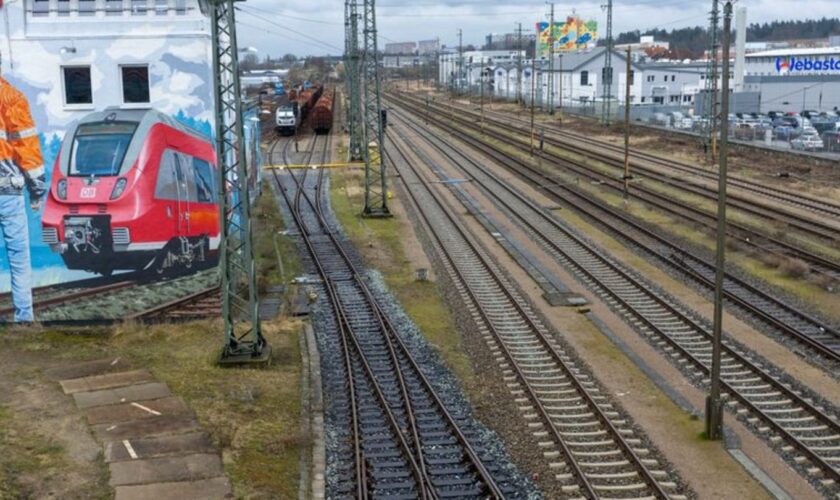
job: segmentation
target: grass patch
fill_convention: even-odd
[[[331,201],[333,209],[345,232],[363,256],[367,265],[381,272],[389,289],[393,293],[408,315],[420,329],[428,341],[440,354],[444,361],[467,388],[474,383],[474,374],[469,359],[464,351],[453,320],[434,283],[417,281],[403,245],[406,235],[412,230],[407,220],[399,216],[387,219],[370,219],[360,216],[364,205],[363,171],[358,169],[337,169],[331,173]]]
[[[258,288],[261,293],[271,287],[279,285],[302,273],[302,267],[293,241],[281,235],[286,228],[278,206],[278,201],[271,184],[275,181],[272,174],[263,183],[262,193],[252,212],[254,239],[254,250],[258,279]]]
[[[134,366],[147,368],[177,396],[182,397],[194,411],[203,428],[222,451],[225,469],[237,498],[293,498],[297,496],[301,447],[309,448],[310,436],[300,436],[300,380],[301,370],[298,337],[300,321],[281,320],[263,323],[263,331],[275,354],[272,363],[265,368],[223,368],[218,365],[223,329],[220,321],[204,321],[176,325],[141,325],[129,323],[107,330],[91,330],[82,336],[54,330],[33,331],[20,335],[10,342],[10,348],[24,351],[49,353],[54,359],[85,360],[107,357],[121,357]],[[5,473],[28,467],[36,467],[39,477],[48,478],[51,464],[57,451],[45,444],[34,446],[37,441],[27,436],[23,450],[7,453],[5,413],[0,413],[0,487],[5,488]],[[6,464],[12,459],[12,469]],[[23,495],[8,498],[27,498]]]
[[[142,325],[129,322],[113,328],[94,328],[75,331],[45,329],[22,330],[5,338],[7,349],[50,358],[42,367],[13,375],[28,381],[58,361],[78,361],[119,356],[134,366],[148,369],[177,396],[182,397],[195,413],[203,428],[222,451],[224,466],[237,498],[294,498],[298,496],[299,462],[302,451],[310,449],[311,436],[301,435],[300,416],[301,367],[299,345],[300,320],[280,319],[262,323],[263,332],[274,351],[272,364],[261,368],[223,368],[218,365],[223,339],[223,326],[218,319],[174,325]],[[25,481],[30,470],[40,482],[49,481],[55,468],[60,466],[61,450],[26,433],[26,426],[9,425],[10,414],[0,406],[0,498],[30,498]],[[283,283],[300,272],[301,268],[294,245],[288,238],[278,235],[283,223],[272,189],[267,183],[254,209],[254,247],[260,290]],[[100,496],[94,484],[77,496],[67,496],[60,487],[61,498],[110,498],[107,474],[104,480],[106,494]]]

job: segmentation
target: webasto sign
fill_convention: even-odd
[[[840,59],[834,57],[824,60],[814,60],[810,58],[803,58],[791,57],[788,61],[777,57],[776,66],[778,73],[788,73],[804,71],[840,71]]]

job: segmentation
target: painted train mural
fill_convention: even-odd
[[[48,189],[43,207],[36,212],[25,202],[31,260],[31,279],[25,285],[34,288],[124,273],[145,273],[163,280],[215,265],[220,241],[218,202],[219,171],[216,165],[213,118],[214,108],[209,20],[196,1],[172,2],[162,9],[138,12],[133,6],[112,13],[112,2],[95,1],[95,15],[84,16],[33,9],[33,0],[24,0],[0,6],[0,53],[2,57],[2,77],[27,99],[42,150]],[[246,115],[246,158],[255,188],[260,166],[259,146],[259,120]],[[0,250],[0,295],[22,285],[12,279],[13,264],[5,247]]]

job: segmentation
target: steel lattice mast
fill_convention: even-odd
[[[351,161],[358,161],[363,160],[363,153],[362,149],[364,124],[362,117],[362,107],[360,73],[361,57],[359,49],[358,3],[354,0],[348,0],[346,6],[346,69],[345,73],[348,85],[348,112],[349,130],[349,156]]]
[[[220,173],[219,191],[221,228],[220,261],[222,304],[225,334],[225,344],[221,360],[224,364],[265,360],[270,351],[262,334],[258,313],[259,303],[257,295],[255,261],[253,253],[247,168],[245,157],[246,148],[240,86],[234,0],[209,0],[212,29],[216,126],[217,157]]]
[[[372,217],[386,217],[390,216],[387,200],[386,166],[384,146],[384,141],[378,60],[375,0],[363,0],[364,26],[364,48],[362,64],[362,75],[364,88],[363,97],[364,129],[362,149],[365,165],[365,200],[364,215]],[[372,146],[378,158],[374,158]]]

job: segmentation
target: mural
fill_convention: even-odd
[[[18,3],[15,12],[3,8],[7,28],[0,40],[3,78],[24,95],[29,104],[44,162],[47,191],[42,206],[31,207],[28,190],[23,188],[23,206],[28,229],[29,266],[22,266],[21,252],[14,250],[24,235],[5,234],[0,254],[0,321],[60,321],[116,319],[216,284],[220,226],[218,206],[218,174],[214,139],[214,107],[210,41],[204,17],[186,18],[149,24],[132,19],[116,20],[110,28],[114,35],[89,36],[82,21],[53,21],[61,30],[76,31],[65,38],[39,36],[38,30],[49,31],[48,20],[30,19]],[[42,297],[107,287],[125,282],[132,284],[110,294],[108,302],[97,295],[64,307],[39,307]],[[247,120],[249,171],[255,173],[252,188],[257,189],[260,160],[258,142],[260,136],[257,119]],[[81,91],[88,100],[70,104],[66,69],[81,68],[87,79]],[[138,68],[144,84],[140,90],[141,103],[127,99],[126,69]],[[31,289],[35,313],[25,299]],[[108,33],[101,22],[95,29]]]
[[[554,38],[554,53],[584,49],[590,44],[597,40],[597,20],[585,21],[578,17],[570,16],[563,22],[554,22],[553,33],[549,31],[549,22],[541,22],[536,24],[537,39],[536,44],[537,57],[548,57],[550,52],[550,39]]]

